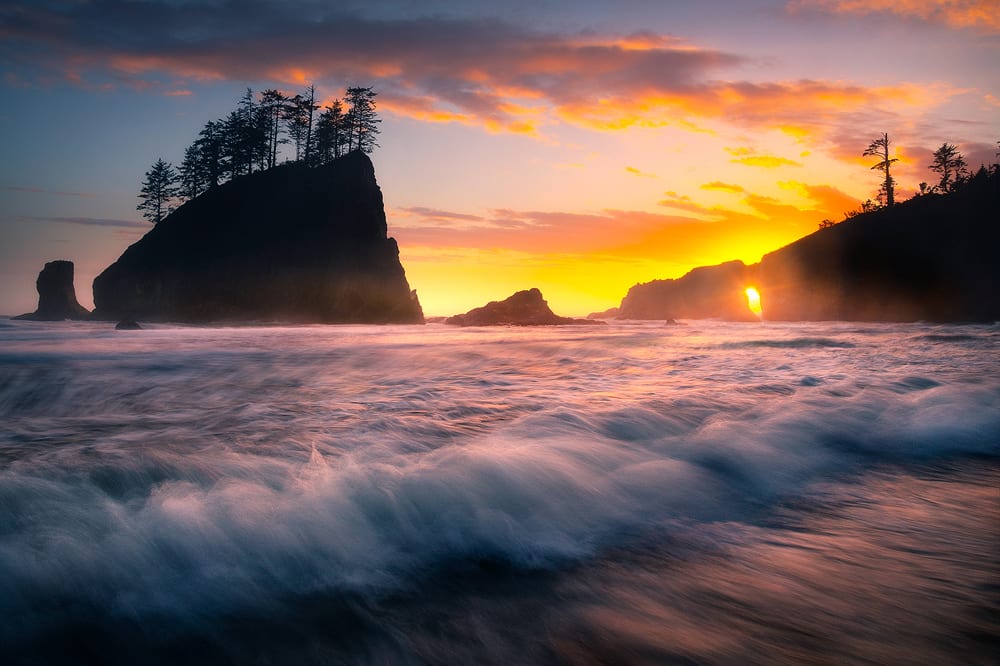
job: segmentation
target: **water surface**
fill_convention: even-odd
[[[204,663],[995,663],[1000,630],[1000,326],[810,324],[616,323],[603,327],[457,329],[441,325],[111,329],[105,324],[0,322],[0,655],[5,662]]]

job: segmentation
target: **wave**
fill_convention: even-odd
[[[763,348],[790,349],[829,348],[850,349],[856,347],[855,343],[847,341],[820,337],[803,337],[790,339],[761,339],[722,343],[717,347],[724,349]]]
[[[929,334],[925,335],[915,336],[915,339],[931,342],[952,343],[966,343],[971,342],[976,343],[992,341],[996,336],[983,335],[961,334]]]
[[[405,430],[388,434],[382,451],[373,455],[328,456],[297,442],[282,442],[281,453],[233,450],[214,438],[184,450],[150,449],[122,433],[108,442],[36,454],[30,466],[15,461],[0,473],[0,568],[7,572],[0,584],[0,608],[6,617],[32,615],[41,624],[59,621],[47,600],[71,597],[70,609],[100,606],[125,617],[234,612],[280,596],[338,592],[377,594],[402,587],[453,561],[496,560],[527,569],[558,567],[587,558],[632,534],[672,521],[745,521],[786,495],[796,494],[822,476],[850,471],[862,459],[916,461],[960,454],[996,456],[1000,427],[1000,398],[995,390],[938,387],[925,389],[904,403],[870,392],[822,409],[805,398],[725,413],[713,405],[658,402],[608,412],[562,409],[527,416],[482,438],[411,454]]]

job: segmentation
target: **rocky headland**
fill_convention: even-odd
[[[116,320],[199,322],[273,321],[303,323],[423,323],[420,302],[407,283],[395,240],[388,237],[382,195],[369,157],[359,151],[317,168],[291,163],[229,181],[182,205],[155,226],[94,280],[95,319]]]
[[[858,215],[812,234],[764,256],[759,264],[747,266],[738,261],[698,268],[675,280],[658,280],[632,287],[620,304],[619,319],[719,318],[729,320],[757,320],[746,304],[745,288],[752,286],[759,290],[764,319],[792,321],[816,320],[885,321],[989,322],[1000,320],[1000,178],[1000,171],[981,171],[952,193],[919,196],[893,206]]]

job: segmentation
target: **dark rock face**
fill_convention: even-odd
[[[806,237],[764,257],[760,265],[760,288],[765,318],[775,320],[934,321],[996,321],[1000,316],[1000,173],[989,177],[983,172],[957,193],[918,197],[889,208],[856,217]]]
[[[74,280],[74,262],[63,260],[56,260],[45,264],[36,281],[36,286],[39,296],[38,306],[35,312],[21,315],[14,319],[41,321],[82,320],[90,319],[90,312],[78,303],[75,293]]]
[[[739,260],[713,266],[695,268],[679,279],[657,280],[633,286],[623,300],[617,316],[621,319],[661,319],[666,320],[716,318],[738,321],[757,321],[757,317],[748,308],[745,291],[748,286],[754,285],[757,277],[755,267],[748,267]]]
[[[493,301],[484,306],[471,310],[464,314],[456,315],[445,320],[446,324],[469,326],[512,325],[521,326],[583,324],[597,324],[604,323],[592,320],[568,318],[555,315],[548,306],[539,289],[534,288],[517,292],[503,301]]]
[[[182,322],[251,321],[394,323],[422,323],[423,315],[415,293],[409,288],[394,239],[388,237],[383,201],[370,160],[363,153],[353,153],[323,167],[311,168],[293,163],[231,181],[184,204],[147,233],[94,281],[95,317],[108,320],[133,319]]]

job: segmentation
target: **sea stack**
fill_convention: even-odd
[[[409,289],[395,240],[388,237],[382,196],[370,159],[356,151],[319,168],[292,163],[242,177],[215,187],[176,209],[127,250],[94,281],[95,318],[116,321],[126,318],[145,321],[208,322],[268,321],[302,323],[423,323],[422,310],[414,292]]]
[[[66,260],[55,260],[45,264],[36,281],[36,286],[39,296],[38,306],[35,312],[23,314],[13,319],[43,321],[82,320],[90,319],[90,312],[78,303],[75,292],[74,281],[74,263]]]

